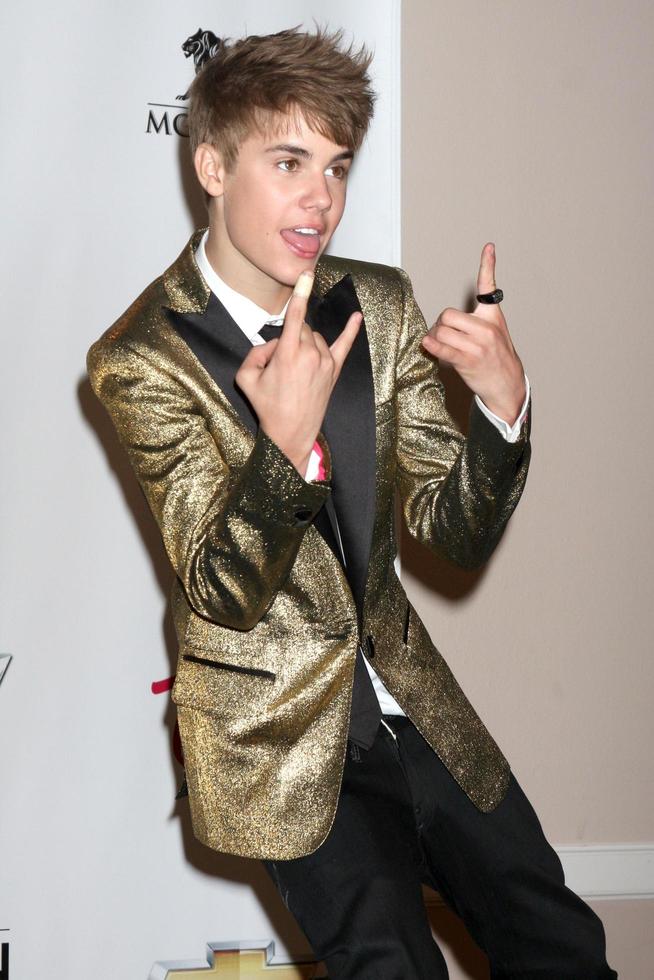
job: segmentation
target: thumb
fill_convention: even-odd
[[[242,362],[234,378],[242,388],[243,380],[247,384],[248,379],[255,379],[265,368],[271,359],[279,342],[279,338],[274,338],[263,344],[258,344],[252,347]]]

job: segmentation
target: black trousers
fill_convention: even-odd
[[[287,906],[306,935],[318,959],[325,962],[331,980],[446,980],[448,973],[442,953],[432,937],[422,897],[421,882],[432,886],[461,918],[475,941],[488,954],[493,980],[609,980],[618,976],[606,963],[604,928],[595,913],[565,885],[560,860],[545,838],[535,812],[513,776],[506,797],[494,811],[482,814],[470,801],[411,722],[404,717],[385,716],[392,733],[381,723],[375,742],[368,752],[350,743],[335,822],[323,844],[311,855],[288,861],[263,861]]]

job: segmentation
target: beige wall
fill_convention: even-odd
[[[510,0],[404,0],[403,13],[403,265],[411,275],[418,299],[430,323],[447,304],[464,308],[471,295],[482,244],[495,240],[506,319],[533,386],[533,461],[525,495],[494,558],[480,576],[455,572],[405,541],[403,578],[433,637],[507,754],[553,844],[654,842],[653,722],[652,470],[654,419],[650,382],[654,361],[654,298],[652,294],[654,143],[652,119],[654,7],[645,0],[615,2]],[[620,945],[630,922],[629,909],[654,933],[654,903],[605,903],[607,920],[620,926],[608,942]],[[452,411],[465,422],[469,398],[455,376],[445,375]],[[620,976],[641,980],[650,972],[628,973],[626,963]]]

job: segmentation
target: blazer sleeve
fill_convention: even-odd
[[[222,625],[241,630],[251,630],[265,614],[290,571],[306,529],[330,492],[330,483],[306,483],[277,445],[260,428],[247,461],[237,469],[228,466],[193,396],[152,354],[124,341],[117,346],[101,339],[89,351],[87,362],[91,386],[109,414],[160,529],[167,554],[194,610],[200,615]],[[327,443],[320,437],[328,481],[331,474]]]
[[[398,268],[402,286],[402,320],[396,367],[396,386],[398,425],[397,456],[399,490],[404,518],[409,531],[416,539],[461,567],[470,569],[480,567],[491,555],[523,491],[530,459],[530,404],[516,443],[509,443],[472,401],[468,435],[465,439],[446,409],[443,386],[439,379],[437,361],[420,346],[428,327],[414,299],[410,279]]]

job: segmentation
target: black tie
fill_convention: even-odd
[[[360,645],[357,646],[349,734],[349,739],[365,749],[369,749],[374,742],[382,715],[381,708],[365,663]],[[325,538],[339,560],[347,577],[347,567],[337,520],[332,493],[328,497],[324,508],[320,509],[314,520],[316,527]],[[267,323],[259,331],[260,336],[266,341],[280,336],[283,324]],[[329,520],[325,521],[325,512]]]
[[[281,335],[282,323],[270,322],[272,323],[266,323],[260,328],[259,335],[266,341],[277,338]]]

